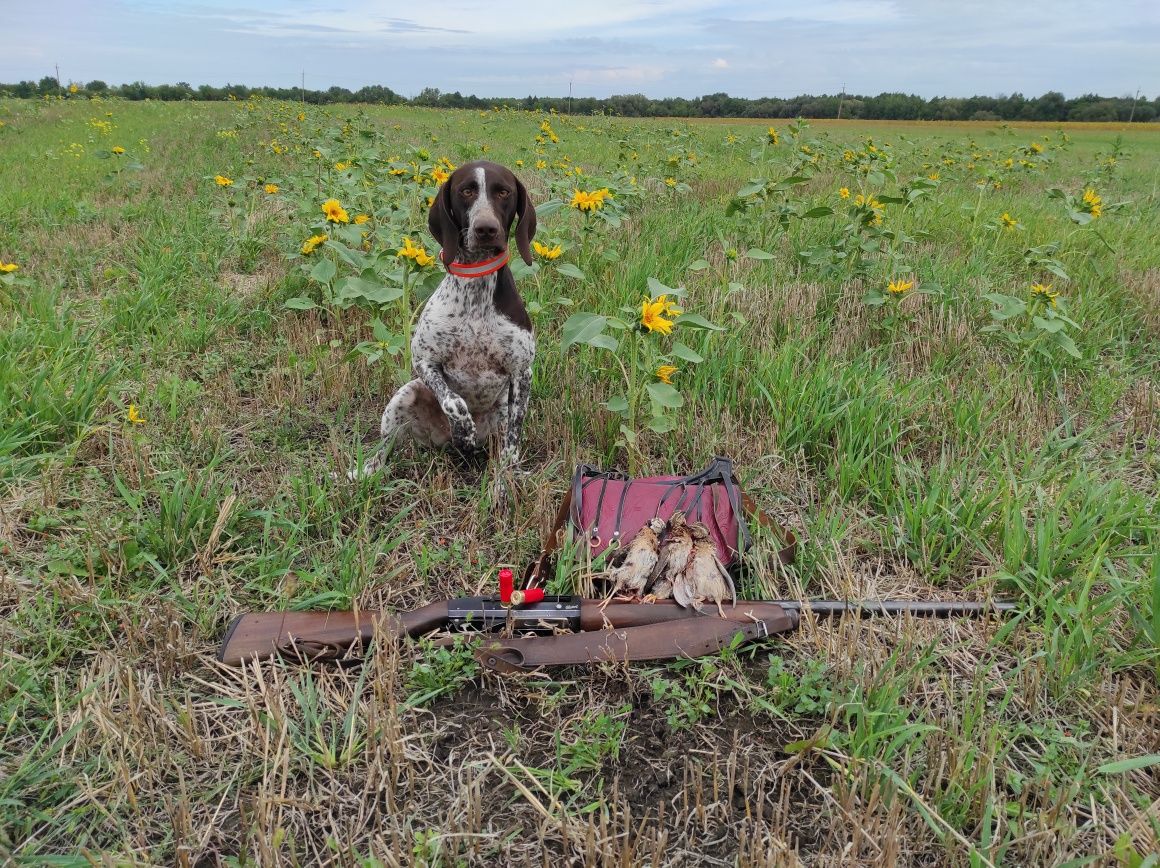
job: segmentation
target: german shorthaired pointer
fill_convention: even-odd
[[[491,440],[501,444],[501,468],[518,463],[521,432],[528,401],[535,342],[532,326],[509,267],[508,236],[517,217],[516,241],[521,258],[531,265],[531,243],[537,224],[536,212],[524,185],[505,166],[479,160],[457,168],[439,190],[428,215],[429,230],[443,248],[441,256],[448,273],[423,308],[411,341],[413,370],[417,377],[399,389],[385,408],[381,421],[382,450],[363,466],[362,476],[381,469],[393,443],[406,436],[426,446],[451,447],[464,455],[478,454]]]

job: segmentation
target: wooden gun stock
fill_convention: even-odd
[[[339,659],[353,654],[357,655],[376,632],[398,637],[422,635],[444,624],[448,616],[447,601],[438,601],[411,612],[392,614],[369,611],[245,613],[235,618],[228,628],[217,658],[222,663],[237,666],[251,660],[280,656],[311,661]]]

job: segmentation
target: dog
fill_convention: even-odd
[[[428,214],[428,229],[440,245],[447,274],[423,308],[411,340],[414,379],[398,389],[381,416],[382,447],[358,475],[369,475],[382,467],[393,445],[405,437],[432,448],[449,446],[462,456],[479,456],[492,441],[500,446],[500,469],[512,468],[519,463],[522,430],[528,402],[536,344],[532,324],[509,268],[508,239],[514,223],[518,253],[527,264],[532,265],[531,243],[537,226],[536,211],[524,185],[508,168],[485,160],[459,166],[439,188]]]

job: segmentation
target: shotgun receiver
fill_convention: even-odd
[[[522,672],[545,666],[610,661],[660,660],[714,653],[736,641],[748,641],[797,628],[802,611],[810,611],[819,618],[849,613],[860,617],[913,615],[923,617],[985,616],[1014,610],[1013,603],[874,601],[740,601],[725,610],[725,618],[697,613],[668,600],[652,604],[608,602],[572,596],[551,596],[525,606],[506,604],[493,596],[442,600],[409,612],[274,612],[241,614],[230,624],[216,659],[234,667],[252,660],[278,656],[307,661],[344,659],[359,656],[372,637],[392,639],[421,636],[438,629],[483,635],[475,653],[482,664],[499,672]]]

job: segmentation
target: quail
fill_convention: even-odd
[[[704,612],[703,603],[710,602],[715,604],[721,617],[725,617],[721,602],[728,597],[736,605],[736,590],[730,575],[718,557],[715,546],[707,528],[702,524],[696,523],[689,526],[692,542],[692,550],[683,569],[673,578],[673,598],[684,607],[691,606],[699,612]]]
[[[675,511],[670,518],[666,533],[660,547],[660,553],[654,573],[655,580],[647,599],[666,599],[673,595],[673,591],[692,553],[693,547],[693,539],[683,511]]]
[[[665,530],[665,522],[657,517],[648,521],[633,537],[626,547],[623,559],[619,565],[607,573],[613,584],[611,592],[605,604],[619,593],[627,592],[630,600],[639,598],[655,569],[659,556],[660,544],[659,535]]]

